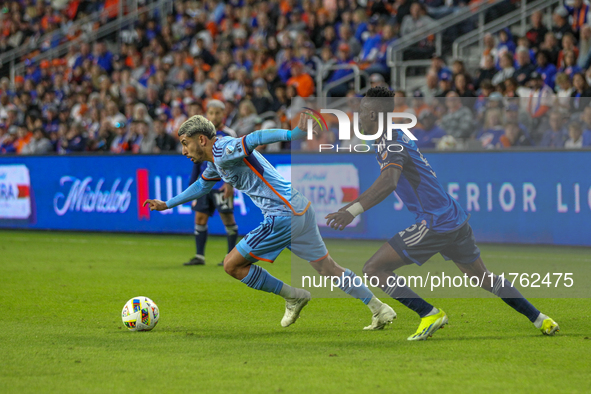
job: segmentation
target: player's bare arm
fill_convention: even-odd
[[[150,210],[151,211],[157,210],[158,211],[163,211],[169,209],[164,201],[159,200],[155,199],[148,199],[143,203],[143,207],[149,204]]]
[[[350,224],[357,215],[369,209],[378,204],[382,201],[396,189],[401,173],[400,169],[390,166],[383,170],[372,186],[359,196],[356,200],[342,208],[338,212],[328,214],[325,218],[327,221],[327,226],[342,231],[346,226]]]

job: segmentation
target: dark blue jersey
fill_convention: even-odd
[[[468,215],[455,199],[448,194],[438,180],[434,171],[417,147],[414,141],[410,140],[403,132],[398,131],[397,140],[387,141],[385,134],[376,141],[376,151],[377,159],[382,171],[389,166],[394,166],[402,171],[397,187],[396,192],[407,208],[416,215],[416,223],[423,223],[431,230],[442,233],[453,231],[462,226],[468,220]]]
[[[207,162],[199,162],[194,164],[189,184],[193,184],[200,176],[207,167]],[[236,138],[237,136],[236,132],[228,127],[224,126],[221,130],[216,130],[216,135],[221,138],[227,136]],[[221,181],[214,185],[213,189],[220,189],[225,182]]]

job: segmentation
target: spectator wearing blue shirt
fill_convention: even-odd
[[[568,134],[564,126],[564,117],[560,112],[556,111],[551,111],[549,118],[549,126],[543,135],[539,146],[545,147],[556,148],[563,148],[566,138]]]
[[[59,141],[58,145],[59,147],[58,152],[62,153],[83,152],[86,148],[86,138],[81,134],[84,130],[84,126],[79,123],[74,123],[70,128],[67,134]]]
[[[485,113],[485,120],[484,125],[476,135],[476,139],[482,143],[482,148],[491,149],[497,146],[502,135],[504,135],[505,131],[502,124],[502,110],[499,108],[489,108]]]
[[[447,68],[444,60],[441,56],[437,54],[433,54],[432,57],[431,70],[437,73],[439,80],[451,80],[452,74],[451,69]]]
[[[345,65],[354,63],[351,58],[349,45],[342,43],[338,49],[337,56],[338,60],[336,65]],[[349,89],[349,84],[351,81],[349,80],[331,88],[326,95],[329,97],[344,97]],[[343,78],[353,73],[353,69],[349,68],[336,69],[327,81],[329,83],[341,80]]]
[[[80,51],[79,55],[76,59],[72,67],[74,69],[82,66],[85,61],[88,60],[92,61],[93,57],[90,50],[90,46],[88,43],[84,42],[80,44]]]
[[[58,132],[59,128],[59,124],[60,124],[58,116],[58,108],[54,105],[48,105],[44,110],[44,117],[43,128],[46,133],[50,134]]]
[[[283,51],[280,55],[281,59],[277,59],[279,66],[277,73],[282,82],[285,83],[291,78],[291,65],[295,58],[293,53],[293,49],[291,45],[286,45]]]
[[[363,62],[373,62],[377,56],[377,55],[381,41],[381,35],[377,32],[377,28],[379,19],[376,15],[370,19],[368,24],[367,37],[363,43],[362,50],[360,56],[360,60]]]
[[[497,46],[497,52],[499,56],[505,52],[509,52],[512,56],[515,52],[516,48],[516,44],[513,42],[512,35],[509,28],[505,28],[499,32],[499,42]]]
[[[390,25],[386,25],[383,29],[381,39],[377,49],[378,49],[374,63],[369,67],[365,71],[369,74],[378,73],[384,76],[388,81],[390,74],[390,69],[387,64],[387,49],[395,40],[396,42],[394,27]]]
[[[446,135],[445,131],[435,123],[438,118],[433,113],[428,110],[423,110],[417,119],[422,127],[413,128],[412,132],[417,139],[416,144],[419,149],[434,149],[439,139]]]
[[[583,72],[576,62],[576,56],[573,50],[565,50],[564,53],[563,66],[559,69],[558,73],[564,73],[572,80],[573,76],[577,73]]]
[[[321,61],[319,57],[315,55],[315,49],[314,44],[308,41],[304,42],[300,51],[301,56],[298,60],[304,64],[306,73],[315,78],[317,69],[319,69],[321,65]]]
[[[28,59],[25,61],[26,71],[24,78],[26,80],[31,80],[35,86],[36,85],[39,84],[42,78],[41,71],[37,66],[34,61]]]
[[[94,46],[94,63],[98,65],[106,72],[110,74],[113,70],[112,62],[113,60],[113,56],[111,52],[107,50],[107,48],[104,42],[97,42]]]
[[[555,76],[557,72],[556,65],[549,63],[549,56],[547,50],[542,50],[538,52],[536,57],[538,66],[536,70],[540,75],[545,84],[554,90],[555,82]]]
[[[368,24],[366,20],[366,15],[365,11],[361,8],[360,8],[353,12],[352,20],[355,25],[355,31],[354,36],[360,43],[364,43],[369,36],[368,31]]]

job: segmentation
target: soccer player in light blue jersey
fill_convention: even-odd
[[[301,310],[312,298],[308,291],[290,286],[269,274],[265,269],[255,264],[260,261],[273,262],[284,248],[288,248],[299,257],[308,261],[321,275],[341,278],[339,288],[351,296],[364,302],[373,313],[372,322],[365,330],[380,330],[396,317],[392,308],[375,297],[372,293],[353,272],[338,265],[330,256],[320,235],[314,211],[309,201],[278,173],[275,169],[255,148],[260,145],[306,137],[305,129],[311,117],[307,114],[301,114],[298,126],[293,130],[258,130],[242,138],[222,137],[216,136],[216,129],[210,121],[199,115],[191,117],[180,128],[178,132],[183,154],[194,162],[209,162],[200,178],[180,194],[167,201],[147,199],[144,205],[149,204],[151,210],[162,211],[194,200],[208,193],[216,183],[222,180],[248,195],[264,214],[264,222],[244,237],[226,257],[223,265],[226,272],[251,288],[280,295],[286,300],[286,310],[280,325],[286,327],[294,323],[299,316]]]
[[[507,280],[488,271],[483,262],[471,228],[468,222],[469,216],[454,198],[445,191],[432,168],[412,140],[401,131],[389,141],[384,133],[376,142],[376,154],[381,173],[373,185],[355,200],[335,213],[327,215],[327,225],[342,231],[358,215],[380,203],[395,190],[408,209],[417,216],[414,224],[398,233],[383,245],[366,263],[363,269],[365,274],[379,278],[381,286],[386,293],[421,316],[419,328],[408,340],[425,340],[449,321],[444,311],[438,309],[421,298],[406,285],[400,286],[393,271],[405,265],[414,264],[421,265],[438,252],[447,260],[452,260],[464,274],[471,278],[476,277],[483,288],[499,297],[507,304],[530,320],[544,335],[553,335],[560,328],[555,321],[538,310]],[[393,92],[386,88],[380,87],[369,89],[361,103],[359,120],[364,131],[370,135],[377,131],[379,119],[394,108]]]

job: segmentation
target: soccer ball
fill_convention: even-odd
[[[156,304],[151,299],[141,296],[130,299],[124,306],[122,312],[122,318],[123,322],[128,329],[132,331],[148,331],[153,329],[159,321],[159,310]]]
[[[454,137],[450,135],[446,135],[441,138],[437,144],[437,149],[440,150],[452,150],[456,148],[457,144],[457,143]]]

